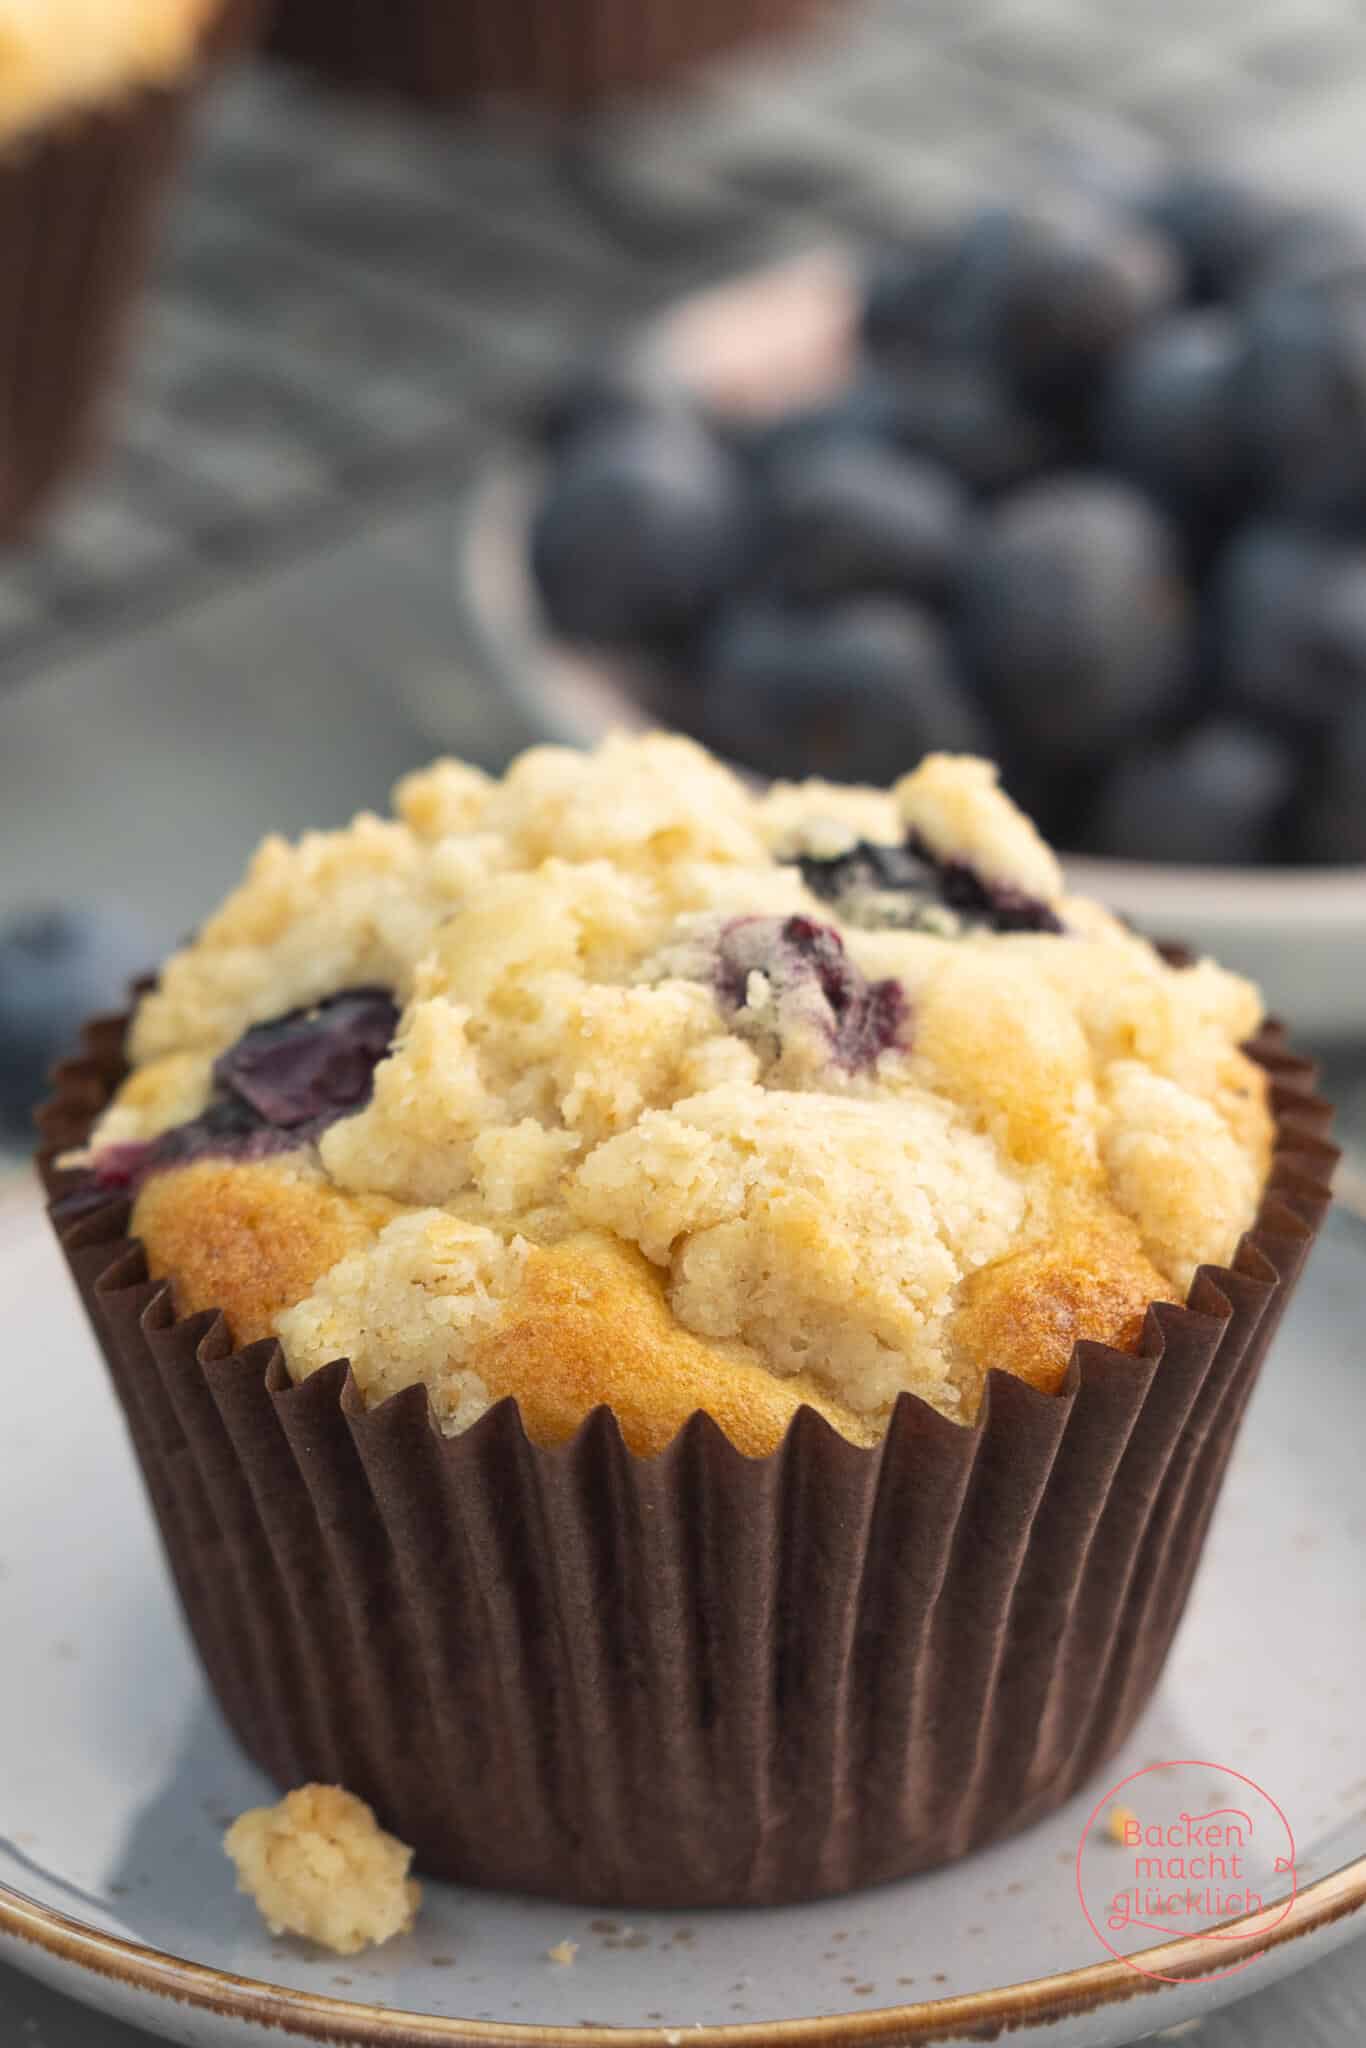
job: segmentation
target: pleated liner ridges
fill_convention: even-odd
[[[270,37],[273,52],[356,85],[389,88],[419,99],[439,103],[508,95],[566,107],[586,103],[608,94],[651,86],[724,49],[799,24],[816,11],[816,0],[515,0],[332,0],[276,0]]]
[[[119,1392],[188,1620],[220,1703],[245,1748],[280,1785],[337,1780],[368,1798],[433,1875],[632,1907],[789,1901],[894,1878],[956,1856],[1051,1810],[1120,1744],[1151,1693],[1179,1619],[1237,1426],[1274,1328],[1328,1204],[1330,1110],[1312,1094],[1312,1073],[1270,1029],[1254,1049],[1273,1077],[1280,1141],[1267,1195],[1231,1270],[1203,1270],[1186,1308],[1151,1308],[1139,1359],[1083,1343],[1057,1397],[993,1373],[981,1424],[967,1430],[903,1395],[880,1449],[853,1448],[805,1409],[771,1457],[748,1461],[701,1415],[653,1462],[631,1455],[603,1409],[562,1449],[532,1447],[509,1400],[454,1440],[435,1432],[420,1388],[366,1412],[343,1361],[294,1387],[273,1341],[234,1353],[221,1315],[176,1319],[166,1285],[151,1284],[123,1202],[59,1202],[54,1221]],[[52,1161],[81,1139],[122,1072],[123,1019],[93,1024],[43,1117],[45,1178],[57,1198],[80,1185]]]
[[[158,209],[184,133],[193,93],[186,89],[138,91],[103,108],[73,115],[0,149],[0,270],[5,284],[0,306],[0,542],[12,539],[30,526],[66,473],[82,458],[94,435],[100,405],[139,286]],[[225,0],[204,34],[203,57],[208,64],[235,52],[258,27],[263,0]]]

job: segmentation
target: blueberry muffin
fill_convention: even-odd
[[[131,1227],[184,1314],[221,1307],[238,1344],[277,1336],[295,1380],[345,1356],[367,1404],[421,1383],[442,1430],[454,1434],[512,1395],[533,1443],[560,1444],[605,1403],[634,1451],[656,1453],[701,1409],[747,1454],[771,1452],[803,1404],[858,1446],[876,1443],[902,1393],[970,1425],[992,1366],[1054,1392],[1080,1338],[1133,1350],[1152,1301],[1184,1302],[1198,1266],[1228,1262],[1261,1201],[1274,1139],[1265,1072],[1241,1049],[1263,1021],[1256,991],[1208,961],[1176,967],[1094,904],[1067,897],[1057,862],[981,760],[932,755],[888,793],[803,784],[754,793],[686,740],[613,740],[589,758],[550,748],[526,754],[499,783],[447,761],[403,783],[395,823],[365,815],[344,831],[265,844],[241,885],[141,1001],[129,1035],[130,1073],[94,1130],[86,1160],[101,1184],[133,1195]]]
[[[183,125],[191,88],[205,62],[234,48],[253,28],[261,0],[0,0],[0,263],[6,282],[0,394],[0,539],[23,530],[88,439],[95,409],[141,271],[156,209]]]
[[[908,1875],[1020,1827],[1065,1800],[1123,1741],[1159,1680],[1249,1392],[1327,1203],[1327,1111],[1245,981],[1154,947],[1065,889],[1056,861],[980,760],[931,756],[889,792],[807,784],[753,791],[688,742],[658,737],[524,755],[500,782],[446,761],[400,786],[397,817],[262,846],[241,885],[123,1018],[94,1020],[43,1118],[53,1219],[126,1416],[186,1616],[228,1723],[278,1785],[346,1785],[433,1876],[619,1905],[773,1904]]]

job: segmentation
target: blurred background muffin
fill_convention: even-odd
[[[820,0],[727,0],[703,7],[683,0],[452,0],[277,0],[269,44],[274,53],[349,85],[386,88],[432,104],[451,105],[509,97],[565,106],[585,105],[614,93],[652,86],[719,51],[792,25],[811,13]]]
[[[22,532],[88,439],[99,397],[144,266],[151,223],[180,137],[191,90],[205,62],[232,50],[256,25],[256,0],[49,0],[40,8],[10,0],[0,7],[0,268],[5,280],[3,324],[0,335],[0,539]]]

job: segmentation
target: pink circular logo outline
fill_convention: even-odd
[[[1101,1812],[1116,1803],[1119,1795],[1137,1780],[1156,1772],[1184,1768],[1208,1770],[1237,1780],[1257,1794],[1274,1811],[1285,1831],[1289,1855],[1276,1857],[1274,1869],[1277,1875],[1289,1871],[1292,1889],[1266,1926],[1256,1931],[1259,1937],[1268,1936],[1290,1915],[1299,1892],[1294,1832],[1282,1806],[1256,1781],[1242,1772],[1206,1759],[1167,1759],[1140,1767],[1109,1789],[1095,1805],[1081,1834],[1075,1864],[1075,1878],[1079,1902],[1087,1922],[1100,1944],[1118,1961],[1151,1981],[1178,1984],[1213,1982],[1239,1974],[1267,1952],[1263,1946],[1236,1963],[1195,1976],[1188,1973],[1176,1975],[1146,1968],[1138,1958],[1121,1953],[1098,1925],[1087,1902],[1082,1868],[1085,1849]],[[1215,1928],[1185,1935],[1174,1929],[1154,1928],[1168,1940],[1240,1942],[1250,1938],[1247,1926]],[[1234,1812],[1242,1809],[1220,1808],[1214,1812]],[[1259,1914],[1241,1916],[1246,1920],[1259,1918]],[[1196,1817],[1182,1814],[1186,1821]]]

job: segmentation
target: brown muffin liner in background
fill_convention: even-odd
[[[91,1196],[54,1159],[83,1138],[123,1072],[123,1019],[93,1025],[43,1117],[45,1174],[63,1247],[118,1389],[189,1624],[219,1702],[246,1750],[280,1786],[336,1780],[369,1800],[431,1875],[597,1903],[640,1907],[787,1902],[909,1875],[1020,1827],[1063,1802],[1121,1743],[1152,1693],[1182,1610],[1239,1421],[1275,1327],[1328,1205],[1330,1109],[1312,1093],[1312,1072],[1270,1028],[1252,1049],[1271,1075],[1279,1141],[1266,1195],[1230,1269],[1202,1269],[1187,1307],[1151,1307],[1139,1357],[1080,1343],[1062,1391],[1051,1397],[993,1371],[979,1425],[966,1429],[903,1394],[879,1448],[853,1447],[805,1408],[772,1456],[747,1460],[701,1415],[654,1461],[632,1455],[603,1409],[563,1448],[533,1447],[507,1399],[460,1437],[442,1438],[417,1387],[367,1412],[343,1361],[294,1386],[273,1340],[235,1353],[221,1314],[180,1318],[127,1231],[128,1201]]]
[[[816,13],[816,0],[276,0],[268,46],[273,53],[352,86],[383,88],[432,104],[458,105],[488,99],[517,99],[565,108],[587,105],[612,95],[651,87],[728,48],[798,26]]]
[[[221,0],[221,5],[205,29],[201,44],[201,63],[208,66],[236,58],[250,51],[257,42],[273,8],[274,0]]]
[[[205,32],[200,67],[180,87],[138,90],[103,107],[71,114],[0,146],[0,447],[0,543],[25,534],[61,480],[89,449],[94,439],[99,407],[145,267],[155,220],[185,131],[196,86],[204,68],[240,51],[260,25],[263,0],[226,0]]]

